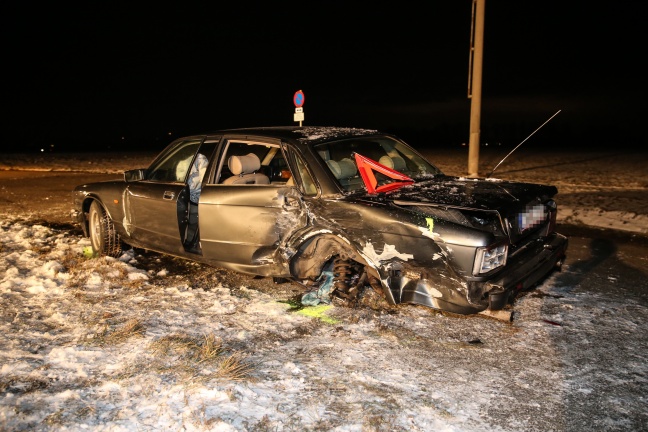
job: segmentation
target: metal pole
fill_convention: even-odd
[[[474,43],[471,49],[472,59],[471,63],[472,67],[471,73],[472,79],[472,85],[470,95],[471,101],[470,135],[469,140],[468,173],[468,177],[478,177],[480,134],[481,101],[482,83],[484,28],[485,0],[473,0],[474,39]]]

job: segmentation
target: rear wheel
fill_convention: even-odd
[[[116,231],[113,222],[99,202],[93,201],[90,207],[89,214],[89,235],[94,255],[97,256],[104,256],[119,257],[122,252],[122,243],[119,235]]]

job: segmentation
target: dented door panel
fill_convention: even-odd
[[[272,268],[285,266],[275,258],[282,241],[294,231],[306,225],[307,220],[300,194],[290,187],[233,185],[208,185],[203,190],[199,209],[200,219],[201,244],[204,256],[212,261],[232,263],[243,271],[261,274],[265,273],[264,268]]]

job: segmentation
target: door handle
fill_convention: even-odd
[[[163,195],[163,199],[168,200],[173,200],[175,196],[175,193],[171,191],[165,191]]]

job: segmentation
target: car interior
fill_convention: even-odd
[[[243,184],[270,184],[270,180],[269,177],[259,171],[261,164],[258,156],[252,152],[247,155],[241,156],[233,155],[228,158],[227,166],[232,174],[233,175],[224,179],[222,184],[232,185]]]
[[[279,146],[270,144],[230,141],[226,147],[225,161],[220,168],[218,184],[229,185],[284,185],[291,177],[290,171]]]

